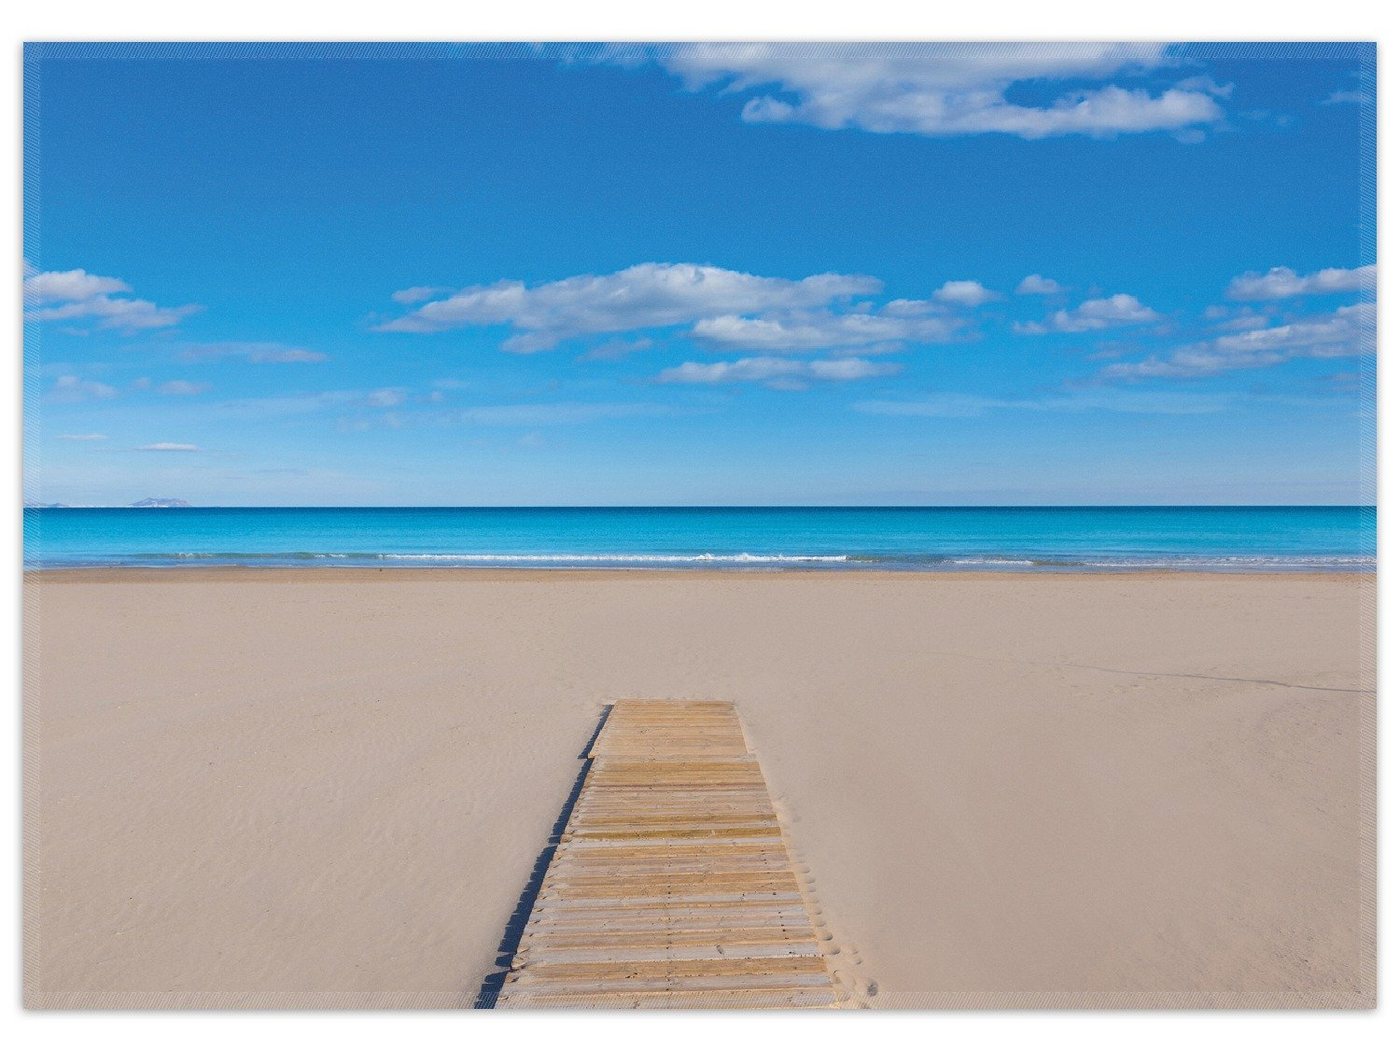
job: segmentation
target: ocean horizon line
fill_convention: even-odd
[[[731,511],[836,510],[894,511],[907,510],[1142,510],[1338,509],[1376,510],[1377,503],[1320,502],[1316,503],[984,503],[870,503],[787,503],[765,504],[734,503],[492,504],[207,504],[184,501],[176,505],[38,503],[25,501],[22,510],[333,510],[359,511],[382,510],[442,510],[446,511],[523,510],[590,510],[613,511],[638,510],[721,510]]]
[[[25,561],[30,566],[239,564],[535,566],[544,567],[810,568],[931,570],[948,571],[974,567],[1025,570],[1180,568],[1238,569],[1371,567],[1375,557],[1375,511],[1362,505],[1227,506],[1118,506],[677,507],[368,507],[172,508],[169,513],[131,513],[132,508],[67,508],[26,512]]]

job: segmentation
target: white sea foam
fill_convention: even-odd
[[[969,566],[1011,566],[1030,567],[1036,565],[1035,561],[1028,559],[1015,559],[991,557],[973,557],[969,558],[953,558],[945,560],[947,564]]]
[[[384,553],[368,556],[381,560],[408,561],[434,561],[480,563],[648,563],[675,564],[718,563],[747,564],[786,563],[842,563],[850,560],[848,555],[758,555],[743,553],[729,555],[705,553],[692,555],[636,554],[500,554],[478,553],[436,553],[430,554]]]

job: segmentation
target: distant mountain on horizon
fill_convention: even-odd
[[[95,509],[126,509],[130,508],[145,509],[188,508],[192,506],[187,500],[168,497],[149,497],[129,504],[115,507],[100,506]],[[62,503],[44,503],[32,501],[24,501],[23,505],[24,509],[93,509]]]

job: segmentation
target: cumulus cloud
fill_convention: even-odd
[[[753,357],[732,361],[708,363],[688,362],[664,371],[657,376],[657,382],[667,383],[712,385],[739,382],[757,382],[789,389],[799,388],[811,380],[841,382],[894,374],[901,370],[899,365],[873,362],[854,357],[825,360],[803,361],[777,357]]]
[[[92,275],[81,268],[68,271],[36,272],[24,278],[23,291],[26,304],[82,301],[109,294],[130,292],[131,288],[124,282],[116,278]]]
[[[194,396],[205,393],[211,388],[211,384],[184,380],[172,380],[162,384],[157,388],[160,394],[168,396]]]
[[[1342,293],[1374,290],[1376,283],[1376,266],[1370,265],[1353,269],[1327,268],[1308,275],[1299,275],[1289,267],[1274,267],[1264,274],[1248,273],[1235,277],[1227,288],[1227,296],[1237,300],[1273,300],[1305,295]]]
[[[1197,79],[1183,81],[1154,93],[1142,87],[1124,87],[1109,80],[1167,69],[1175,63],[1163,45],[1094,43],[875,44],[693,43],[651,49],[621,48],[614,54],[618,62],[635,63],[640,55],[683,79],[692,91],[711,87],[750,96],[742,109],[743,120],[755,123],[800,123],[827,129],[856,128],[874,132],[949,136],[997,132],[1029,139],[1076,134],[1101,137],[1133,132],[1176,131],[1215,123],[1225,116],[1216,99],[1229,91]],[[1026,83],[1045,84],[1064,83],[1060,94],[1043,105],[1014,102],[1007,96],[1013,86]]]
[[[134,451],[151,452],[197,452],[202,451],[199,446],[194,444],[170,442],[158,442],[135,447]]]
[[[947,342],[956,336],[963,322],[934,313],[934,303],[897,299],[880,308],[840,313],[829,311],[804,311],[758,317],[726,315],[697,322],[691,332],[697,341],[720,350],[753,350],[766,354],[831,350],[866,353],[899,350],[908,342],[926,343]]]
[[[130,332],[173,326],[201,307],[191,305],[171,308],[158,306],[153,302],[124,296],[132,290],[125,282],[117,278],[95,275],[82,270],[40,272],[26,261],[23,284],[24,320],[31,322],[94,320],[98,327]]]
[[[532,287],[513,281],[469,288],[378,326],[385,331],[431,332],[466,326],[502,325],[513,329],[502,348],[519,353],[548,349],[568,339],[607,334],[615,336],[583,352],[581,360],[615,360],[655,344],[640,331],[678,327],[696,343],[721,351],[750,351],[760,354],[832,352],[841,355],[884,353],[904,349],[908,344],[948,342],[958,337],[966,321],[950,315],[949,306],[976,306],[1001,296],[973,280],[948,281],[926,300],[897,299],[880,304],[861,297],[879,292],[882,283],[873,277],[827,273],[797,279],[765,277],[696,264],[645,263],[605,276],[583,275]]]
[[[503,349],[525,353],[549,349],[565,340],[582,336],[684,325],[723,315],[823,307],[837,300],[879,291],[881,283],[872,277],[826,273],[795,280],[758,276],[711,266],[683,263],[644,263],[607,275],[581,275],[531,287],[518,280],[465,288],[449,297],[428,302],[408,314],[379,325],[377,330],[392,332],[436,332],[471,326],[507,325],[515,332],[503,345]]]
[[[1239,369],[1267,367],[1297,358],[1331,358],[1374,354],[1376,338],[1376,313],[1374,303],[1361,303],[1339,308],[1331,314],[1312,317],[1285,324],[1232,333],[1179,348],[1165,356],[1152,356],[1142,361],[1114,363],[1103,370],[1102,377],[1109,380],[1136,380],[1148,378],[1197,378]]]
[[[1060,293],[1065,290],[1060,284],[1052,279],[1044,277],[1039,274],[1032,274],[1027,276],[1020,282],[1015,290],[1017,294],[1028,295],[1052,295]]]
[[[83,380],[78,376],[69,374],[58,376],[48,393],[49,400],[62,403],[73,403],[91,400],[102,400],[114,398],[118,395],[118,391],[110,385],[95,381]]]
[[[186,345],[180,352],[181,359],[189,362],[217,360],[227,358],[240,358],[255,364],[323,363],[329,359],[325,353],[300,347],[268,342],[251,342],[230,341]]]
[[[952,280],[944,283],[934,294],[935,299],[942,302],[964,306],[975,307],[1000,298],[999,294],[988,289],[975,280]]]
[[[1140,302],[1135,296],[1121,293],[1104,298],[1087,300],[1071,310],[1062,309],[1050,315],[1044,323],[1029,323],[1015,325],[1017,331],[1029,334],[1041,334],[1048,332],[1078,333],[1146,323],[1160,319],[1160,315]]]

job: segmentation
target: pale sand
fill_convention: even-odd
[[[736,700],[832,939],[838,976],[873,1006],[1367,1006],[1375,1003],[1373,578],[1356,576],[736,574],[170,570],[55,574],[26,582],[27,1003],[32,1006],[469,1006],[495,965],[502,936],[572,784],[604,703],[616,697],[710,697]]]

